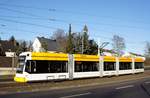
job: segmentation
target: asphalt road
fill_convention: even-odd
[[[145,79],[137,80],[125,82],[114,84],[109,84],[101,86],[98,85],[96,86],[78,87],[78,86],[74,88],[69,88],[57,90],[42,91],[34,92],[27,92],[11,94],[4,95],[0,95],[0,98],[92,98],[90,97],[97,98],[150,98],[150,78]]]

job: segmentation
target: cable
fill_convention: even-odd
[[[44,27],[44,28],[53,28],[53,29],[58,29],[58,28],[54,28],[54,27],[48,27],[49,26],[39,25],[40,24],[26,23],[26,22],[20,22],[15,20],[10,20],[10,19],[0,19],[5,21],[9,21],[9,22],[21,23],[21,24],[34,25],[34,26]],[[19,17],[17,16],[17,17],[14,16],[5,16],[5,17],[15,17],[15,18],[41,19],[41,20],[47,20],[43,18],[40,18],[38,17],[38,18],[33,18],[33,17],[21,17],[19,16]],[[59,20],[59,19],[48,19],[52,21],[58,21],[58,22],[67,22],[63,20]],[[21,12],[22,11],[10,10],[10,9],[6,9],[11,11],[15,11],[21,13],[27,14],[27,13]],[[112,39],[109,38],[108,37],[105,37],[103,36],[103,38],[110,39],[111,41]],[[32,14],[28,13],[28,15],[32,16]],[[37,15],[33,15],[37,17]],[[106,24],[107,26],[108,24]],[[101,36],[102,37],[102,36]]]
[[[85,23],[83,24],[87,23],[97,25],[101,25],[112,26],[116,26],[126,28],[135,29],[139,29],[146,30],[139,27],[134,26],[122,25],[116,25],[109,23],[104,23],[94,22],[80,21],[76,22],[79,23],[83,23],[81,24]],[[34,18],[31,19],[35,19],[38,18],[43,19],[41,17],[43,16],[40,16],[30,13],[25,12],[18,10],[9,9],[9,8],[0,7],[0,10],[5,10],[13,12],[15,12],[26,15],[34,17]],[[57,19],[56,19],[50,19],[48,20],[60,22],[65,22],[70,23],[66,21],[65,20]],[[36,17],[37,18],[35,18],[35,17]],[[44,19],[45,19],[45,18],[44,17]]]
[[[27,23],[28,22],[16,21],[17,20],[3,19],[3,18],[0,18],[0,20],[4,21],[13,22],[13,23],[20,23],[20,24],[32,25],[33,26],[43,27],[43,28],[59,29],[54,27],[46,26],[45,25],[35,24],[34,23]],[[109,37],[106,37],[101,35],[97,35],[95,37],[100,37],[101,38],[107,39],[112,41],[112,38]],[[130,42],[128,41],[129,44],[133,43],[132,44],[135,44],[136,43]],[[141,43],[143,43],[142,41]],[[137,43],[137,42],[136,42]]]
[[[7,18],[5,17],[10,18],[15,18],[26,19],[39,20],[46,20],[55,21],[55,19],[51,18],[46,18],[34,17],[30,17],[18,16],[5,15],[0,15],[1,18]]]
[[[113,19],[117,20],[121,20],[121,21],[123,20],[118,18],[120,17],[105,16],[99,16],[87,13],[79,12],[78,10],[78,12],[66,10],[60,9],[51,8],[47,9],[49,8],[38,7],[28,6],[20,5],[12,4],[8,4],[0,3],[0,6],[10,6],[14,7],[25,8],[37,10],[41,10],[55,12],[67,13],[74,14],[74,13],[78,15],[83,15],[95,17],[99,18],[100,17],[105,18],[109,18],[115,20]],[[150,23],[144,23],[140,21],[135,21],[133,22],[145,24],[150,24]],[[131,22],[130,20],[129,22]]]
[[[21,16],[4,16],[4,15],[0,15],[0,17],[9,17],[9,18],[23,18],[23,19],[49,20],[49,21],[53,21],[53,22],[61,22],[61,23],[69,24],[70,23],[63,20],[53,19],[51,18],[48,19],[48,18],[33,18],[33,17],[21,17]],[[94,30],[101,31],[101,32],[109,32],[109,33],[112,33],[111,31],[107,31],[102,29],[97,29],[97,28],[94,28]],[[84,25],[78,24],[78,25],[81,25],[83,27]],[[104,37],[104,38],[108,39],[108,38]],[[75,23],[73,23],[74,25]],[[110,38],[109,39],[110,39]]]
[[[0,27],[1,29],[5,29],[17,31],[26,32],[35,33],[37,33],[32,31],[21,29],[16,28],[18,29],[14,28],[6,27],[8,28]],[[5,34],[6,34],[6,33],[5,32]]]
[[[0,6],[10,6],[14,7],[25,8],[38,10],[47,10],[48,12],[48,9],[46,8],[38,7],[28,6],[20,5],[12,4],[8,4],[0,3]],[[50,11],[55,11],[55,9],[50,9]]]
[[[58,28],[50,26],[48,26],[37,24],[25,22],[14,20],[8,19],[0,18],[0,20],[10,22],[22,24],[35,26],[39,27],[48,28],[54,29],[58,29]]]
[[[15,12],[26,15],[30,16],[39,17],[39,16],[29,13],[18,10],[11,9],[2,7],[0,7],[0,10],[5,10],[13,12]]]

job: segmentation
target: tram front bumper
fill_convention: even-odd
[[[27,79],[24,77],[16,77],[15,75],[14,80],[14,81],[19,82],[27,82]]]

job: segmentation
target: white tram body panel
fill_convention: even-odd
[[[132,74],[133,72],[132,68],[131,70],[119,70],[119,75],[128,74]]]
[[[73,77],[76,78],[86,78],[95,77],[99,77],[100,76],[100,72],[98,71],[96,72],[74,72]]]
[[[117,71],[116,70],[114,71],[103,71],[103,76],[109,76],[118,75]]]
[[[27,81],[37,81],[50,80],[56,80],[59,79],[57,80],[62,79],[64,80],[65,79],[69,79],[69,73],[47,73],[43,74],[29,74],[25,76],[27,79]]]
[[[17,82],[26,82],[35,81],[52,80],[56,80],[63,79],[61,80],[68,79],[82,78],[99,77],[107,76],[118,75],[128,74],[139,73],[144,72],[144,63],[143,65],[144,60],[141,58],[135,58],[123,57],[117,58],[119,57],[105,56],[101,57],[96,55],[92,55],[74,54],[54,53],[49,53],[37,52],[39,53],[31,52],[24,52],[20,54],[19,59],[19,66],[17,69],[14,79]]]
[[[144,69],[136,69],[135,68],[134,73],[140,73],[144,72]]]

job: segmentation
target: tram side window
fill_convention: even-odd
[[[99,65],[98,67],[99,63],[97,62],[82,62],[76,61],[75,64],[75,72],[84,72],[97,71],[99,70]]]
[[[132,69],[132,63],[130,62],[119,62],[119,70],[127,70]]]
[[[144,63],[142,62],[135,62],[135,69],[139,69],[144,68]]]
[[[49,62],[48,66],[50,67],[48,69],[50,73],[64,73],[68,72],[68,63],[65,61],[53,61]]]
[[[67,62],[63,61],[27,61],[25,71],[29,73],[63,73],[68,71]]]
[[[42,61],[36,61],[36,73],[48,73],[48,61],[44,61],[40,60]]]
[[[109,71],[116,70],[116,65],[115,67],[116,63],[114,62],[104,62],[104,71]]]

